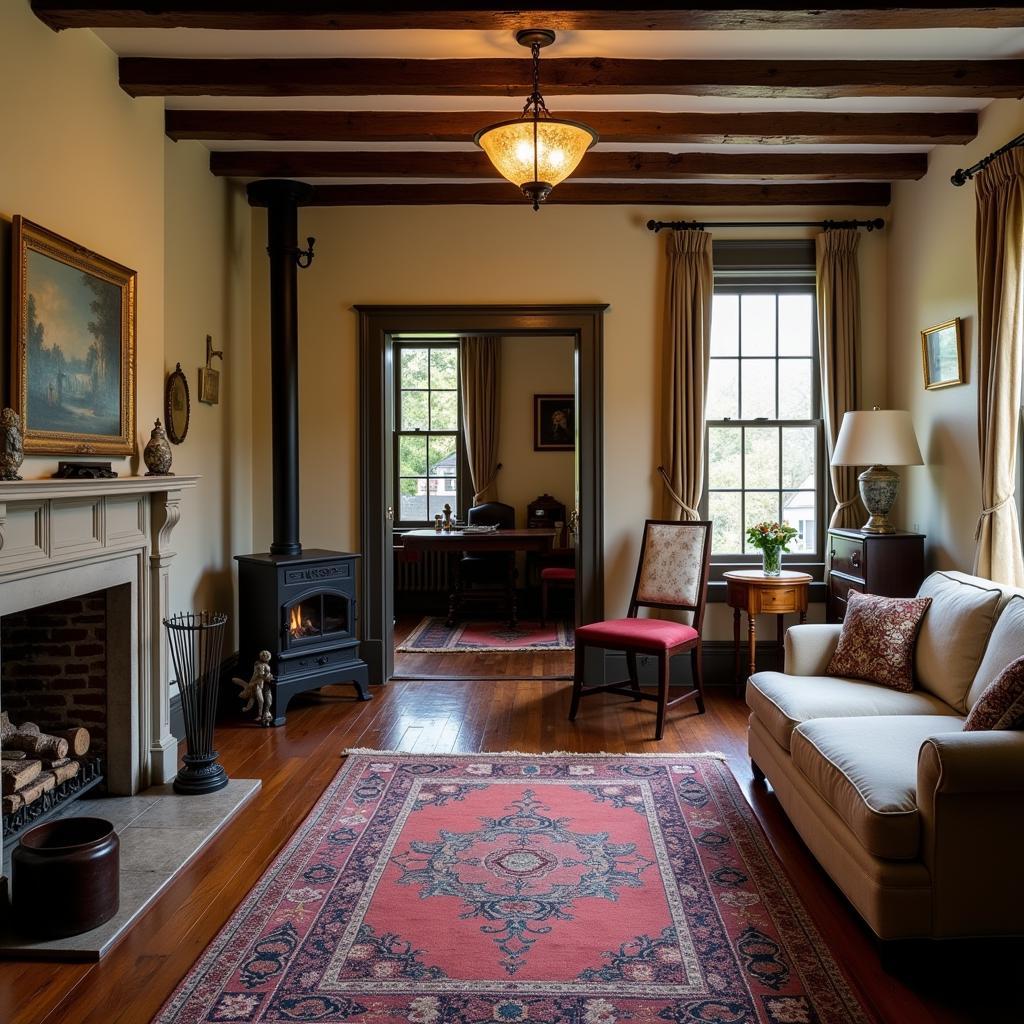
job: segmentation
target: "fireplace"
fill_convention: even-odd
[[[313,257],[313,239],[304,251],[298,247],[298,206],[311,195],[311,186],[291,181],[262,181],[248,185],[249,203],[267,208],[270,304],[272,415],[273,537],[269,552],[236,556],[239,566],[239,673],[248,676],[260,651],[269,650],[274,681],[274,725],[284,724],[287,705],[295,694],[332,683],[353,683],[359,700],[369,700],[367,666],[359,657],[354,566],[359,555],[325,550],[304,551],[298,537],[299,511],[297,268],[308,266]]]

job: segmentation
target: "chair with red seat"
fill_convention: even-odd
[[[576,576],[575,567],[550,566],[542,569],[540,573],[541,587],[541,608],[540,625],[544,626],[548,617],[549,601],[549,590],[553,587],[557,587],[575,590]]]
[[[597,693],[613,693],[657,701],[656,739],[662,739],[667,708],[694,697],[699,713],[704,714],[701,629],[705,607],[713,523],[706,521],[684,521],[646,520],[639,563],[627,617],[588,624],[575,630],[575,666],[570,721],[575,720],[582,697]],[[583,679],[585,649],[589,647],[626,651],[629,681],[585,687]],[[694,687],[669,701],[670,664],[674,656],[688,652],[691,656]],[[645,693],[638,683],[637,654],[658,658],[658,693]],[[662,619],[642,618],[637,614],[641,607],[692,612],[692,625]]]

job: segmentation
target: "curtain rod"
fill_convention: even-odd
[[[970,167],[957,169],[950,179],[951,183],[955,186],[960,187],[966,184],[973,176],[986,168],[994,159],[1003,154],[1024,145],[1024,133],[1016,137],[1003,146],[986,156]]]
[[[883,229],[885,222],[881,217],[870,220],[834,220],[791,222],[764,222],[664,221],[649,220],[646,225],[648,229],[656,233],[663,229],[682,230],[703,230],[708,227],[731,228],[766,228],[820,227],[826,230],[837,229],[864,228],[869,232]]]

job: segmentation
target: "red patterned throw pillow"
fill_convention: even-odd
[[[1009,664],[983,692],[971,710],[964,724],[964,731],[999,730],[1009,730],[1024,727],[1024,657],[1020,657]]]
[[[827,670],[829,675],[861,679],[908,693],[914,689],[914,649],[921,622],[931,603],[931,598],[889,598],[851,592],[839,643]]]

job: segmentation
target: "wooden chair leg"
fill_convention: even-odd
[[[549,585],[548,580],[542,580],[541,587],[541,609],[540,626],[545,626],[548,615]]]
[[[659,686],[656,731],[655,740],[661,740],[663,736],[669,692],[670,670],[670,659],[667,653],[659,654]]]
[[[696,704],[700,715],[705,713],[704,695],[702,645],[699,640],[691,653],[692,672],[694,684],[697,690]]]
[[[583,681],[585,654],[585,647],[577,641],[575,646],[574,659],[573,691],[569,716],[569,721],[574,721],[578,712]]]
[[[638,695],[634,698],[637,702],[642,700],[640,687],[638,678],[637,657],[635,651],[627,651],[626,654],[627,665],[631,687]]]

